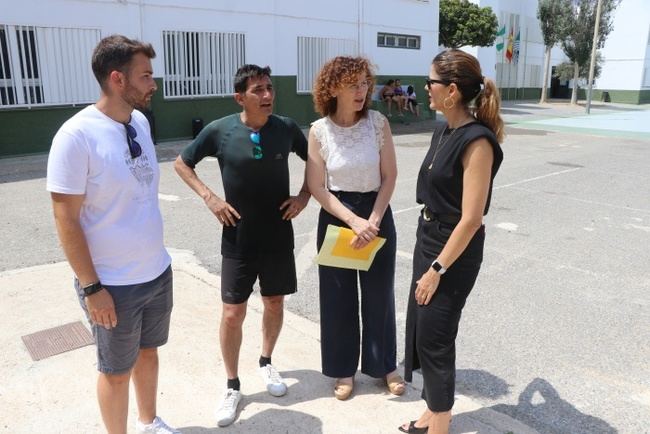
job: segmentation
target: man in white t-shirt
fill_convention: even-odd
[[[51,193],[57,230],[66,256],[75,274],[75,286],[81,305],[90,321],[97,346],[98,376],[97,393],[102,417],[108,433],[127,433],[129,382],[133,380],[138,408],[137,433],[178,433],[155,414],[158,376],[158,347],[167,342],[172,305],[172,282],[171,259],[163,244],[162,219],[158,203],[159,168],[146,117],[137,108],[146,109],[157,87],[152,75],[151,59],[156,55],[151,45],[116,35],[101,40],[93,52],[92,69],[101,87],[101,95],[96,104],[88,106],[65,122],[54,137],[48,161],[47,188]]]

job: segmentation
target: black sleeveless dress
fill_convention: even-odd
[[[487,214],[491,201],[492,183],[503,159],[503,153],[494,133],[480,122],[472,122],[449,132],[445,123],[437,126],[433,134],[430,148],[420,169],[417,184],[417,202],[426,206],[426,212],[420,214],[413,257],[413,273],[407,312],[405,352],[405,381],[412,381],[412,370],[421,369],[424,380],[423,396],[429,409],[436,412],[448,411],[453,407],[455,386],[455,342],[462,309],[478,275],[483,256],[485,230],[482,226],[473,237],[465,250],[441,278],[439,286],[430,303],[425,306],[418,306],[414,296],[416,282],[428,269],[443,249],[461,215],[463,187],[463,174],[462,157],[469,144],[480,138],[486,138],[493,148],[494,157],[490,187],[483,215]]]

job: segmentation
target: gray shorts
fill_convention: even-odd
[[[136,362],[140,349],[158,347],[164,345],[168,339],[170,320],[173,303],[173,278],[171,265],[158,277],[152,281],[140,284],[117,286],[105,286],[113,298],[116,310],[118,324],[115,328],[108,330],[101,326],[90,324],[97,347],[98,370],[103,373],[110,374],[120,374],[129,372]],[[74,284],[80,303],[87,317],[89,317],[82,290],[76,278]]]

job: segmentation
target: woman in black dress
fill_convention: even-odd
[[[435,129],[430,147],[419,173],[417,185],[417,201],[424,205],[419,221],[413,260],[413,276],[408,305],[406,332],[405,379],[411,381],[413,369],[421,369],[424,381],[422,396],[428,407],[419,418],[399,427],[402,432],[438,434],[448,433],[455,388],[455,340],[463,306],[476,280],[482,260],[485,231],[482,220],[489,208],[493,180],[504,157],[499,144],[503,141],[503,122],[499,115],[500,97],[493,81],[482,76],[480,66],[476,58],[460,50],[447,50],[437,55],[432,62],[426,87],[430,97],[430,108],[440,110],[447,121]]]

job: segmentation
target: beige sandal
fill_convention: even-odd
[[[344,382],[342,377],[335,380],[334,395],[339,400],[347,400],[351,394],[353,390],[354,385],[354,381],[352,378],[352,383]]]
[[[406,386],[405,382],[401,376],[396,372],[390,375],[389,373],[390,377],[386,376],[386,383],[391,394],[399,396],[403,394],[406,390]]]

